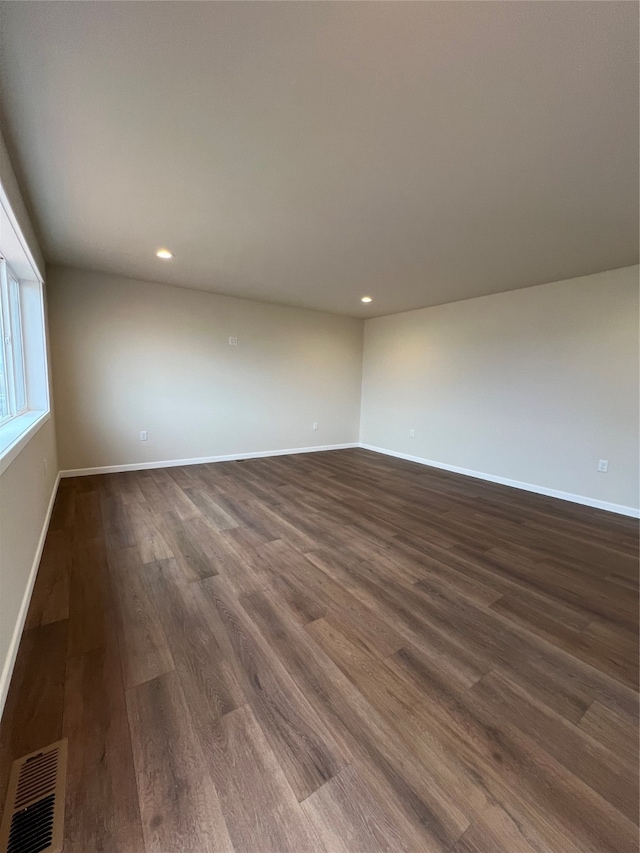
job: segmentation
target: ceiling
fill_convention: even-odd
[[[233,295],[368,317],[539,284],[638,263],[638,8],[633,2],[299,2],[2,2],[0,107],[3,129],[49,261]],[[159,246],[169,246],[176,258],[162,262],[153,255]],[[369,307],[359,301],[364,294],[374,297]]]

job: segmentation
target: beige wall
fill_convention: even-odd
[[[366,321],[360,438],[364,444],[445,464],[627,507],[638,508],[638,266]],[[597,472],[598,459],[609,460],[608,474]]]
[[[34,563],[39,555],[39,545],[57,475],[56,441],[53,416],[33,436],[0,477],[0,715],[11,674],[22,627],[21,617],[25,614]],[[0,137],[0,178],[33,256],[43,270],[42,257],[3,142]],[[47,474],[43,469],[47,458]]]
[[[58,418],[60,465],[63,470],[175,460],[358,442],[363,324],[361,320],[75,270],[55,267],[47,269],[54,387]],[[139,431],[148,430],[149,441],[140,442]],[[230,335],[239,338],[236,348],[228,345]]]
[[[11,659],[11,666],[22,626],[19,618],[26,592],[30,593],[31,572],[36,558],[39,554],[40,541],[57,475],[56,444],[52,418],[31,438],[31,439],[0,477],[0,672],[7,660]],[[0,714],[2,709],[5,684],[0,679]],[[47,474],[44,470],[45,457],[47,461]]]

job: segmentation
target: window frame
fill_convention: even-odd
[[[29,403],[27,389],[26,364],[24,340],[25,336],[22,321],[22,289],[20,280],[15,274],[4,257],[0,253],[0,329],[5,368],[4,387],[7,403],[7,414],[0,418],[0,428],[29,411]],[[14,285],[17,292],[17,318],[11,292]],[[21,395],[24,401],[22,407],[17,406]],[[20,359],[17,358],[16,345],[20,347]],[[19,329],[19,341],[16,341],[16,329]]]
[[[0,313],[0,346],[6,359],[8,415],[0,419],[0,476],[34,436],[52,418],[47,326],[43,276],[12,208],[7,189],[0,180],[0,302],[2,306]],[[20,359],[15,351],[16,326],[11,323],[12,311],[21,332],[22,371],[17,387],[14,378]],[[16,311],[12,304],[12,281],[17,282],[17,306],[19,317],[15,317]],[[24,391],[24,404],[18,409],[19,391]]]

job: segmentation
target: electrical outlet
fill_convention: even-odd
[[[312,427],[313,430],[317,430],[318,428],[318,422],[313,422]]]
[[[148,439],[148,434],[147,430],[141,430],[140,433],[140,440],[143,441],[147,441]]]
[[[229,346],[237,346],[238,344],[238,338],[235,336],[230,336],[228,340]]]
[[[600,459],[598,463],[598,471],[604,473],[608,472],[608,460],[606,460]]]
[[[47,458],[44,458],[43,462],[44,474],[47,475],[48,473],[48,462]]]
[[[414,429],[410,429],[409,432],[409,437],[413,438],[414,436],[415,438],[415,431]]]

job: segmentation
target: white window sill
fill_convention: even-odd
[[[30,411],[17,417],[0,427],[0,475],[5,471],[33,436],[50,418],[50,411]]]

